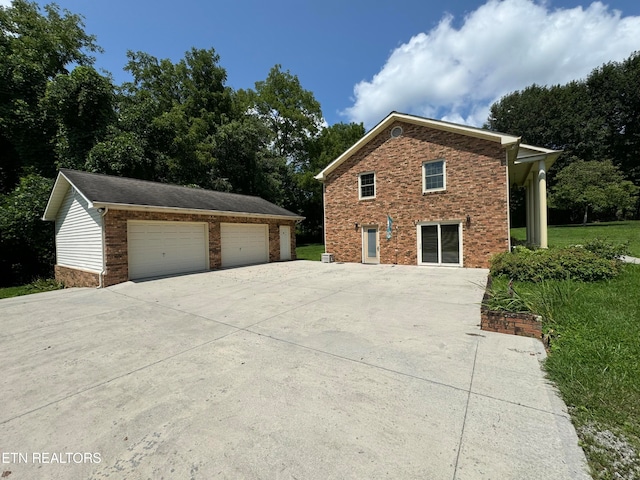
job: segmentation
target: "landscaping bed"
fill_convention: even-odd
[[[595,479],[640,479],[640,325],[640,265],[626,265],[615,258],[624,253],[624,246],[598,240],[579,247],[551,248],[547,251],[526,251],[521,247],[513,253],[502,254],[494,259],[483,308],[506,316],[526,312],[540,316],[542,336],[549,354],[544,366],[550,378],[557,386],[568,408]]]

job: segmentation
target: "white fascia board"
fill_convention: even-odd
[[[266,214],[243,212],[224,211],[196,209],[191,209],[176,207],[169,207],[125,204],[101,202],[95,202],[92,208],[107,208],[115,210],[140,211],[163,213],[193,214],[202,215],[229,216],[234,216],[252,218],[260,218],[299,221],[303,221],[306,217],[296,215],[294,216]]]
[[[93,203],[61,172],[59,172],[57,177],[42,218],[42,220],[49,221],[53,221],[56,219],[57,213],[60,207],[69,187],[72,188],[87,202],[88,208],[93,208]]]
[[[487,130],[436,120],[404,114],[396,112],[392,112],[351,147],[326,167],[318,174],[314,178],[323,182],[329,174],[366,144],[373,138],[395,121],[399,121],[415,125],[428,127],[436,129],[469,136],[499,143],[504,146],[520,144],[520,137],[498,133]]]

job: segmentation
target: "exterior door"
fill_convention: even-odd
[[[436,224],[418,225],[418,263],[424,265],[449,265],[462,266],[461,229],[461,225],[457,223],[453,224]]]
[[[362,228],[363,240],[363,263],[376,264],[380,263],[379,254],[378,227],[376,226],[366,226]]]
[[[280,261],[291,260],[291,237],[290,226],[279,226],[280,250]]]

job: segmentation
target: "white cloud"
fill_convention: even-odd
[[[625,17],[598,1],[585,8],[551,9],[549,2],[540,3],[533,0],[489,0],[466,17],[460,28],[455,28],[451,15],[444,16],[436,27],[426,33],[419,33],[393,51],[382,69],[369,81],[362,81],[354,86],[354,104],[341,113],[351,121],[362,122],[369,128],[393,110],[479,126],[486,120],[490,105],[504,95],[532,84],[546,85],[559,84],[586,77],[592,70],[607,62],[624,60],[637,48],[640,35],[640,17]]]
[[[8,7],[11,6],[12,0],[0,0],[0,6],[4,7]]]

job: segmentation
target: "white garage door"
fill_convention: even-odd
[[[221,223],[221,259],[222,267],[227,267],[263,263],[267,263],[269,259],[268,225],[264,224],[236,224]]]
[[[128,225],[128,242],[129,278],[133,279],[206,270],[208,269],[208,239],[206,223],[171,222],[138,222],[130,221]]]

